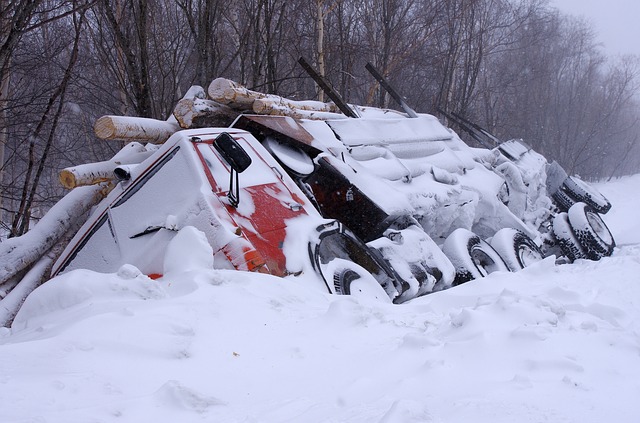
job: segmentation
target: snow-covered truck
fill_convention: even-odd
[[[297,120],[287,117],[242,115],[233,125],[251,130],[281,163],[324,216],[340,220],[371,247],[380,250],[408,287],[404,294],[409,298],[476,278],[496,270],[517,270],[547,255],[564,256],[570,261],[580,258],[598,259],[611,253],[615,242],[594,208],[582,202],[570,206],[571,221],[549,194],[546,180],[557,179],[557,164],[549,164],[545,158],[517,140],[504,143],[494,149],[471,148],[433,116],[423,114],[411,119],[392,111],[359,107],[360,119]],[[564,189],[568,183],[561,181],[557,189]]]
[[[66,238],[59,235],[55,255],[46,247],[51,276],[80,267],[111,273],[127,262],[153,277],[161,276],[164,247],[180,228],[191,225],[204,232],[216,255],[216,267],[265,272],[280,276],[316,273],[319,288],[344,295],[356,289],[401,302],[480,277],[497,270],[515,271],[550,254],[568,262],[580,258],[598,259],[611,254],[616,243],[598,213],[605,213],[610,205],[597,206],[601,195],[577,178],[567,176],[561,168],[518,141],[509,141],[491,149],[469,147],[457,134],[431,115],[349,105],[354,117],[347,116],[332,103],[293,100],[252,91],[219,77],[206,90],[192,86],[166,122],[132,117],[105,116],[96,122],[95,131],[99,138],[132,141],[110,161],[67,168],[60,175],[64,185],[78,192],[82,185],[103,184],[94,191],[112,191],[95,206],[80,229],[65,227]],[[36,254],[17,272],[6,267],[0,274],[0,288],[6,296],[40,257]],[[3,242],[5,262],[15,262],[21,239]],[[50,276],[40,271],[40,280]]]
[[[374,285],[388,289],[387,296],[394,296],[393,277],[384,261],[338,222],[322,218],[306,197],[262,145],[248,132],[231,128],[205,128],[180,131],[172,136],[148,158],[136,166],[117,166],[114,171],[119,182],[106,198],[95,209],[91,217],[62,253],[52,270],[53,275],[76,269],[90,269],[102,272],[117,272],[122,265],[131,264],[152,278],[163,277],[165,251],[170,241],[180,229],[190,225],[202,231],[213,249],[215,267],[260,272],[282,277],[317,271],[319,286],[333,293],[350,293],[352,288],[344,278],[355,271],[362,277],[373,277]],[[308,249],[322,251],[312,263],[305,254]],[[333,261],[330,275],[325,267]]]

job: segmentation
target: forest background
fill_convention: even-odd
[[[58,182],[58,171],[67,166],[110,158],[123,144],[95,141],[93,122],[106,113],[168,119],[176,103],[192,85],[206,86],[216,77],[226,77],[256,90],[295,99],[324,99],[297,61],[302,55],[314,64],[350,103],[383,107],[396,107],[363,67],[369,61],[382,71],[416,111],[437,114],[438,108],[456,112],[485,127],[501,139],[521,138],[535,149],[564,166],[567,171],[589,180],[602,180],[640,172],[639,56],[606,56],[591,22],[558,12],[547,0],[52,0],[0,0],[0,237],[20,235],[66,192]]]

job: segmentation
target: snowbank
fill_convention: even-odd
[[[612,209],[602,218],[610,229],[616,241],[617,245],[630,245],[639,243],[640,225],[640,220],[638,213],[640,202],[640,174],[618,179],[612,182],[606,183],[594,184],[598,190],[602,192],[612,204]]]
[[[0,409],[0,421],[89,422],[181,422],[204,421],[239,422],[542,422],[637,422],[640,411],[640,230],[631,215],[640,207],[640,175],[600,187],[615,205],[605,218],[622,246],[600,262],[583,261],[556,267],[550,258],[518,273],[494,273],[487,278],[398,305],[326,294],[306,286],[304,277],[281,279],[266,275],[211,269],[197,231],[181,232],[167,259],[171,269],[164,278],[154,281],[127,265],[114,275],[74,270],[33,291],[10,329],[0,333],[0,398],[5,406]]]

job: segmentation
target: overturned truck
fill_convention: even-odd
[[[612,206],[600,193],[577,177],[568,176],[556,162],[550,162],[519,140],[501,141],[463,117],[442,110],[443,116],[482,142],[484,137],[495,144],[473,149],[433,115],[416,113],[409,108],[373,67],[367,68],[402,106],[405,112],[346,104],[322,77],[309,72],[328,92],[333,102],[298,101],[251,91],[232,81],[218,78],[207,89],[192,87],[167,121],[106,115],[95,123],[98,138],[130,141],[112,160],[63,169],[60,181],[74,193],[84,188],[96,204],[80,228],[68,227],[30,260],[16,260],[20,239],[3,242],[5,262],[22,262],[21,266],[6,265],[0,272],[2,303],[27,279],[28,284],[79,268],[115,273],[123,264],[133,264],[152,278],[162,277],[164,248],[182,227],[193,226],[204,232],[213,249],[215,267],[262,272],[285,277],[315,274],[318,288],[340,294],[366,293],[399,303],[500,271],[516,271],[547,256],[555,255],[559,263],[583,259],[597,260],[612,253],[616,243],[600,216]],[[48,255],[46,270],[27,277],[43,255]]]

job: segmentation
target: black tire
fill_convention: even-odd
[[[351,281],[358,279],[362,276],[351,269],[346,268],[341,268],[334,272],[333,281],[336,294],[345,295],[349,295],[351,292]]]
[[[594,260],[599,260],[600,258],[610,256],[615,248],[615,241],[610,231],[598,213],[590,206],[584,203],[577,203],[568,210],[568,220],[587,258]]]
[[[578,178],[570,175],[563,183],[561,189],[567,193],[574,200],[574,203],[582,202],[592,207],[597,213],[605,214],[611,209],[611,203],[596,189],[590,185]]]
[[[570,195],[565,192],[563,185],[550,196],[554,202],[554,203],[560,212],[567,212],[572,205],[576,202]]]
[[[341,259],[336,259],[338,262],[335,267],[333,278],[334,287],[337,294],[348,295],[353,295],[360,298],[365,297],[376,300],[389,302],[390,298],[382,287],[372,275],[360,267]]]
[[[563,212],[556,215],[553,221],[552,231],[563,254],[567,257],[570,262],[573,262],[578,259],[588,258],[585,253],[569,222],[567,213]]]
[[[544,255],[538,245],[527,235],[522,231],[512,228],[505,228],[498,231],[491,240],[490,244],[501,257],[510,271],[518,271],[534,263],[543,259]]]
[[[442,249],[456,269],[456,275],[453,285],[456,286],[474,279],[482,278],[496,271],[510,271],[498,253],[486,242],[472,232],[463,228],[459,228],[450,234],[444,242]]]

